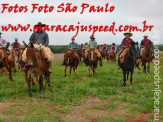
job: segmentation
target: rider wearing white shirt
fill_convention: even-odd
[[[9,54],[10,53],[8,49],[10,43],[6,41],[6,40],[1,37],[2,33],[0,31],[0,48],[5,48],[6,52]]]

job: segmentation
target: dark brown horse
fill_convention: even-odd
[[[27,77],[28,81],[29,93],[30,98],[32,95],[31,86],[31,82],[35,76],[36,79],[39,78],[39,85],[40,91],[39,90],[40,94],[43,89],[43,77],[44,75],[44,79],[47,81],[49,88],[50,86],[50,72],[49,74],[45,59],[42,54],[44,52],[39,51],[36,49],[35,49],[33,44],[31,43],[29,47],[25,42],[23,42],[27,49],[26,53],[27,59],[26,63],[25,61],[25,66],[28,71],[28,73],[29,73]],[[50,90],[52,91],[51,88]]]
[[[75,52],[70,50],[70,51],[67,52],[64,56],[65,68],[64,73],[65,71],[65,76],[64,74],[65,78],[67,76],[66,71],[67,73],[67,67],[70,66],[69,74],[70,73],[71,75],[71,71],[73,67],[74,73],[75,74],[76,74],[77,66],[78,68],[79,57],[77,57],[77,62],[75,62],[76,58]]]
[[[134,69],[135,63],[135,59],[138,58],[138,53],[137,49],[136,44],[135,42],[131,42],[131,45],[127,53],[124,58],[124,62],[120,64],[121,69],[122,67],[123,75],[123,85],[126,86],[126,80],[128,80],[129,72],[130,74],[130,87],[132,87],[132,82]]]
[[[106,54],[107,54],[105,50],[103,50],[100,52],[101,54],[102,59],[105,59],[106,58]]]
[[[89,78],[91,75],[91,70],[93,75],[95,75],[93,74],[97,71],[95,71],[97,67],[98,58],[96,52],[95,54],[94,49],[90,49],[89,53],[88,54],[88,58],[89,72]]]
[[[5,48],[1,48],[0,51],[0,68],[3,68],[4,67],[8,70],[9,74],[9,80],[11,80],[12,82],[13,78],[12,80],[12,75],[13,61],[14,60],[13,57],[12,52],[9,56],[5,50]]]
[[[152,60],[153,54],[153,44],[151,43],[146,47],[144,48],[142,52],[142,54],[141,58],[142,56],[141,60],[142,64],[144,67],[144,71],[145,73],[149,73],[150,69],[150,64]],[[146,64],[148,64],[147,67],[146,69]]]
[[[113,51],[109,53],[107,57],[107,60],[110,61],[110,60],[115,61],[116,59],[116,57]]]

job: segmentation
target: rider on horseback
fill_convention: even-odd
[[[71,41],[72,39],[72,42],[70,44],[69,42],[68,49],[74,51],[75,53],[76,58],[75,59],[75,63],[77,66],[78,62],[78,54],[77,53],[78,45],[75,41],[75,37],[72,37]],[[66,64],[65,59],[62,64],[63,65],[65,65]],[[66,55],[65,53],[64,58],[66,58],[67,53]]]
[[[15,38],[15,42],[10,45],[12,45],[14,50],[17,51],[19,50],[20,44],[18,41],[18,38]]]
[[[106,44],[104,44],[102,50],[103,51],[107,52],[108,48]]]
[[[99,57],[100,62],[100,66],[102,66],[102,60],[100,52],[97,50],[97,42],[95,41],[95,37],[93,35],[89,38],[91,39],[89,42],[89,50],[88,48],[85,52],[85,58],[87,63],[88,61],[88,54],[90,50],[90,49],[94,49],[94,51],[97,55],[98,59]]]
[[[141,41],[141,47],[140,58],[142,58],[143,50],[152,43],[151,40],[149,40],[147,35],[142,36],[145,38]]]
[[[30,43],[37,44],[41,46],[43,45],[43,46],[47,47],[49,44],[49,39],[48,34],[44,31],[43,30],[43,26],[44,28],[45,24],[43,24],[40,22],[39,21],[37,25],[35,25],[35,27],[36,31],[31,35],[30,40],[29,38]],[[51,72],[51,68],[50,70],[51,66],[51,61],[50,61],[46,59],[46,61],[48,72]]]
[[[115,56],[117,48],[115,44],[116,43],[112,43],[112,47],[111,48],[108,52],[108,56],[111,52],[113,52]]]
[[[120,66],[120,63],[121,65],[124,61],[124,58],[129,49],[130,46],[133,40],[130,38],[133,34],[128,32],[126,33],[124,33],[125,38],[123,39],[121,45],[123,49],[122,50],[119,55],[118,60],[118,69],[122,68]],[[138,68],[139,69],[140,69],[139,65]]]
[[[10,43],[6,41],[6,40],[1,37],[1,34],[4,34],[0,32],[0,48],[4,48],[7,54],[10,55],[10,52],[8,48],[10,44]]]

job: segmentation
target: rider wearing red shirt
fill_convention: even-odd
[[[147,35],[142,36],[145,38],[141,41],[141,47],[143,48],[148,46],[151,42],[151,40],[149,40]]]
[[[20,43],[18,42],[18,38],[15,38],[15,42],[13,43],[12,44],[14,50],[17,51],[18,51],[19,47],[20,47]]]
[[[123,63],[125,54],[126,54],[130,46],[132,41],[134,41],[130,38],[132,35],[132,33],[124,33],[125,38],[122,40],[121,45],[123,49],[122,50],[119,55],[118,60],[118,69],[120,69],[120,63]]]

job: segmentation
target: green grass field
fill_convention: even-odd
[[[97,70],[97,74],[89,78],[88,75],[88,68],[84,64],[80,64],[77,71],[77,75],[66,73],[68,74],[66,78],[64,78],[64,68],[61,64],[61,62],[53,62],[53,72],[51,76],[51,84],[54,92],[53,95],[46,85],[46,90],[39,95],[39,85],[32,86],[33,97],[31,99],[28,94],[28,88],[26,84],[25,85],[24,73],[13,73],[14,82],[8,82],[8,77],[7,72],[0,74],[0,122],[7,121],[14,121],[12,122],[23,121],[27,122],[34,121],[50,121],[83,122],[97,122],[101,121],[108,122],[132,122],[137,121],[141,122],[146,121],[153,122],[153,100],[154,79],[153,68],[154,66],[152,62],[150,76],[148,74],[144,74],[142,70],[141,71],[135,70],[133,78],[133,87],[130,89],[129,82],[125,88],[122,85],[122,71],[117,69],[117,63],[109,63],[105,61],[103,67],[98,66]],[[163,69],[163,64],[161,64],[160,73],[161,78],[163,79],[162,73]],[[160,103],[163,103],[163,97],[160,98]],[[163,104],[160,104],[160,108],[163,108]],[[160,118],[163,120],[161,117],[163,114],[161,111]],[[161,60],[163,61],[163,57]]]

